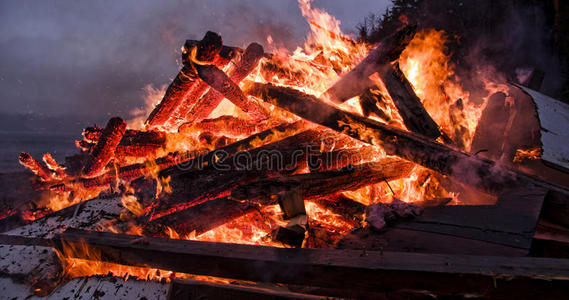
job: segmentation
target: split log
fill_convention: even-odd
[[[183,124],[179,129],[179,132],[183,133],[196,131],[203,132],[210,132],[216,135],[222,135],[236,137],[245,136],[249,136],[263,130],[267,129],[267,124],[240,119],[232,116],[222,116],[212,119],[206,119],[196,124],[188,123]]]
[[[166,135],[164,132],[152,131],[126,130],[115,152],[115,156],[119,158],[126,157],[145,157],[154,155],[159,150],[165,146],[166,142]],[[93,151],[102,134],[103,130],[99,127],[89,127],[84,129],[83,133],[84,139],[80,141],[76,141],[76,146],[84,151]]]
[[[372,74],[388,67],[390,62],[398,59],[400,54],[404,50],[415,34],[416,30],[416,26],[407,26],[385,38],[377,47],[370,51],[367,57],[326,91],[325,94],[329,96],[331,100],[338,103],[342,103],[351,98],[362,94],[366,88],[370,87],[372,83],[368,77]]]
[[[534,186],[541,186],[567,193],[567,190],[561,187],[541,180],[521,172],[507,168],[495,162],[464,153],[411,132],[407,132],[336,108],[320,101],[315,97],[290,88],[275,86],[271,84],[264,84],[256,83],[251,85],[248,93],[289,111],[305,119],[330,128],[372,145],[381,145],[389,154],[393,154],[414,162],[490,194],[497,195],[505,190],[519,187]]]
[[[504,144],[506,141],[506,134],[508,121],[510,117],[510,109],[506,104],[506,95],[500,91],[491,95],[488,99],[485,109],[484,109],[477,125],[471,146],[471,152],[475,153],[480,151],[481,156],[497,161],[499,160],[503,153],[504,148]]]
[[[231,193],[232,198],[257,202],[263,205],[273,204],[277,200],[278,196],[293,188],[298,188],[305,201],[306,200],[314,199],[344,191],[354,190],[375,183],[400,178],[409,174],[413,168],[412,163],[394,159],[385,159],[385,160],[357,165],[335,170],[294,175],[286,177],[279,177],[271,179],[265,179],[247,185],[243,185],[236,188]]]
[[[259,209],[259,206],[253,203],[241,202],[232,200],[227,197],[222,197],[179,211],[175,212],[153,220],[143,225],[143,233],[147,236],[159,236],[168,237],[168,228],[173,229],[179,236],[183,237],[195,231],[196,235],[199,235],[231,221],[248,213]]]
[[[41,181],[49,181],[53,179],[53,173],[47,167],[36,160],[29,154],[23,151],[18,157],[20,164],[21,164],[33,173],[39,177]]]
[[[96,147],[95,147],[82,171],[84,177],[93,177],[99,175],[103,171],[105,167],[114,157],[115,151],[123,136],[127,125],[121,118],[116,117],[110,119],[99,140]]]
[[[184,65],[176,77],[169,86],[162,100],[150,114],[146,122],[150,128],[154,128],[163,126],[177,109],[190,89],[197,83],[197,74],[195,65],[192,61],[207,63],[211,63],[215,57],[222,49],[222,39],[218,34],[208,31],[202,40],[194,47],[183,52],[183,57]],[[191,58],[192,54],[196,57]]]
[[[239,86],[234,82],[222,71],[215,66],[211,65],[196,65],[198,77],[209,84],[211,88],[217,91],[234,104],[252,117],[252,119],[259,121],[267,119],[267,113],[261,104],[258,103],[254,100],[248,99],[243,93]]]
[[[65,172],[65,168],[62,166],[52,157],[50,153],[45,153],[42,158],[42,159],[49,170],[50,170],[56,174],[57,179],[62,179],[68,176]]]
[[[262,46],[256,43],[252,43],[247,47],[240,60],[229,72],[229,78],[238,85],[258,64],[264,53]],[[221,102],[224,98],[224,95],[215,90],[211,90],[201,98],[185,115],[185,121],[190,124],[193,124],[207,118],[211,113]]]
[[[78,230],[69,230],[53,239],[44,241],[51,243],[67,257],[86,259],[95,258],[82,251],[67,251],[67,249],[89,249],[89,253],[95,253],[98,260],[126,265],[156,268],[191,274],[255,281],[374,291],[420,290],[439,295],[475,295],[491,298],[563,298],[569,291],[569,261],[561,259],[518,257],[450,255],[397,252],[326,249],[287,249],[259,246],[217,243],[146,237],[142,243],[139,236],[134,236],[101,232],[89,232]]]
[[[380,77],[382,80],[406,126],[409,130],[423,135],[432,139],[436,139],[442,134],[437,124],[426,111],[419,98],[415,93],[411,84],[400,69],[398,62],[394,66],[390,67],[384,72],[380,73]]]
[[[164,199],[160,199],[153,208],[154,212],[150,217],[152,219],[214,199],[226,196],[237,186],[280,173],[291,173],[304,166],[310,149],[319,148],[322,137],[329,135],[330,131],[312,130],[307,131],[249,151],[239,152],[232,156],[219,157],[210,164],[206,163],[202,164],[203,168],[196,168],[191,165],[187,168],[182,165],[172,167],[160,173],[160,177],[171,176],[170,186],[173,192]]]
[[[364,217],[366,206],[345,196],[340,192],[335,194],[330,195],[312,200],[311,201],[323,207],[324,207],[341,216],[349,223],[354,227],[359,227],[361,222],[364,220]]]
[[[81,188],[93,189],[94,188],[104,188],[115,182],[119,179],[122,181],[129,182],[141,177],[147,176],[152,168],[155,172],[155,169],[162,170],[160,177],[166,177],[180,169],[186,170],[203,168],[204,165],[215,161],[216,157],[223,155],[233,155],[239,151],[246,151],[283,138],[286,136],[296,133],[306,127],[305,122],[300,121],[295,123],[280,125],[264,131],[214,151],[203,154],[195,151],[170,153],[169,155],[156,159],[150,166],[144,163],[140,163],[121,167],[117,171],[111,170],[105,174],[94,178],[79,178],[73,181],[51,186],[51,190],[61,192]],[[169,170],[167,168],[178,165],[176,167]]]
[[[166,135],[164,132],[156,131],[148,131],[134,130],[128,129],[130,130],[126,130],[121,140],[119,145],[158,145],[163,146],[166,140]],[[84,141],[91,143],[97,143],[99,140],[103,132],[103,129],[99,127],[88,127],[83,130]]]
[[[382,102],[381,96],[373,92],[371,88],[366,88],[363,93],[359,96],[359,100],[364,116],[368,117],[372,113],[381,119],[388,123],[391,121],[391,117],[386,114],[383,110],[379,109],[377,105]]]
[[[202,80],[199,80],[189,91],[183,99],[181,103],[176,110],[170,117],[167,122],[167,127],[170,128],[175,129],[177,128],[186,121],[185,118],[192,108],[198,104],[200,100],[210,89],[210,85]],[[224,59],[219,56],[217,56],[212,62],[213,65],[222,70],[226,68],[230,61]]]
[[[337,169],[350,165],[356,165],[375,160],[383,155],[381,153],[375,146],[363,146],[365,147],[341,149],[329,152],[317,152],[311,155],[308,162],[309,169],[312,171],[323,171]]]

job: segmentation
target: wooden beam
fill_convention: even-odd
[[[386,159],[375,162],[372,162],[354,166],[350,166],[340,169],[281,177],[269,179],[264,179],[247,185],[243,185],[233,189],[231,196],[236,199],[242,200],[257,201],[263,204],[274,204],[276,197],[292,189],[298,188],[300,193],[305,200],[314,199],[348,190],[354,190],[375,183],[398,178],[408,175],[413,168],[413,164],[405,161],[390,159]]]
[[[142,243],[139,236],[134,236],[101,232],[89,232],[71,229],[53,239],[55,247],[70,257],[89,259],[86,253],[64,251],[65,245],[77,246],[86,244],[91,253],[99,253],[100,260],[127,265],[156,268],[185,273],[255,281],[350,289],[358,289],[374,291],[421,290],[440,295],[474,295],[493,298],[563,298],[569,291],[569,260],[519,257],[448,255],[351,250],[309,249],[287,249],[259,246],[204,242],[157,238],[145,238]]]
[[[490,194],[499,195],[505,190],[531,186],[540,186],[569,193],[567,189],[541,180],[521,172],[507,168],[495,162],[477,157],[436,142],[417,134],[386,125],[334,107],[319,100],[315,97],[290,88],[280,87],[270,84],[253,83],[248,91],[249,94],[260,98],[272,104],[287,110],[307,120],[327,127],[372,145],[381,146],[386,150],[388,154],[393,154],[421,165],[453,178],[460,182]]]
[[[315,300],[322,299],[320,300],[330,299],[327,297],[304,294],[287,291],[281,288],[277,289],[270,289],[266,287],[247,286],[232,284],[224,284],[213,282],[181,279],[177,279],[172,281],[168,295],[168,299],[207,299],[228,300],[239,299],[262,300],[283,300],[290,299]]]
[[[368,77],[374,73],[390,67],[389,64],[390,62],[398,59],[400,54],[404,50],[415,34],[416,30],[416,26],[407,26],[387,37],[375,48],[370,51],[367,57],[349,72],[342,77],[324,93],[334,102],[341,103],[353,97],[360,95],[369,87],[373,84]]]
[[[398,62],[393,66],[387,68],[385,72],[380,72],[380,77],[399,112],[405,125],[410,131],[418,133],[432,139],[436,139],[442,135],[438,125],[431,117],[425,109],[419,98],[415,93],[411,84],[400,69]]]

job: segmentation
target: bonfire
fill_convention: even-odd
[[[559,288],[568,277],[569,262],[543,259],[524,260],[536,235],[547,236],[545,220],[536,231],[542,205],[548,196],[559,200],[569,194],[567,188],[527,170],[534,161],[541,161],[545,149],[539,138],[524,138],[497,145],[493,136],[514,129],[532,134],[541,130],[535,114],[518,111],[532,121],[523,124],[509,113],[537,96],[525,86],[495,81],[483,73],[477,74],[485,84],[484,98],[469,95],[450,60],[446,32],[405,24],[375,45],[358,42],[341,32],[337,19],[301,0],[301,9],[312,30],[304,45],[291,53],[273,46],[268,36],[268,50],[253,41],[244,49],[224,44],[220,34],[208,31],[201,40],[186,40],[182,52],[183,66],[165,91],[154,94],[141,118],[112,117],[105,126],[86,127],[77,141],[78,154],[57,163],[48,152],[39,160],[24,152],[19,157],[21,164],[34,173],[33,187],[46,196],[40,204],[4,215],[18,215],[16,226],[1,238],[15,244],[53,248],[59,263],[27,279],[37,294],[46,295],[63,282],[80,277],[103,275],[176,283],[179,290],[193,286],[181,279],[205,281],[221,289],[234,285],[249,286],[257,282],[273,282],[300,293],[336,295],[334,290],[363,289],[366,296],[389,290],[427,291],[442,295],[499,296],[536,287],[541,292],[550,287]],[[470,283],[460,288],[452,285],[459,277]],[[501,111],[505,116],[498,125],[492,122]],[[318,291],[297,286],[322,287]]]

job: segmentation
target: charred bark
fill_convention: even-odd
[[[398,62],[395,65],[389,68],[384,72],[380,76],[385,85],[407,128],[412,131],[433,139],[437,139],[441,134],[439,127],[422,105],[421,101],[415,93],[410,83],[400,69]]]
[[[264,205],[271,204],[277,199],[277,196],[297,187],[305,200],[315,199],[343,191],[354,190],[378,182],[395,179],[408,175],[413,168],[413,164],[409,162],[405,162],[400,160],[387,159],[382,161],[367,163],[355,166],[349,166],[341,169],[282,177],[261,180],[247,185],[243,185],[233,189],[231,196],[236,199],[241,200],[246,200],[258,202]]]
[[[368,77],[374,73],[389,67],[389,63],[399,58],[400,53],[404,50],[415,34],[416,30],[416,26],[407,26],[388,37],[375,48],[371,50],[366,58],[327,90],[326,93],[333,102],[341,103],[364,92],[364,90],[372,85],[371,81]]]
[[[203,39],[194,47],[183,52],[183,56],[184,65],[174,80],[168,88],[162,100],[150,114],[146,122],[149,127],[152,128],[164,126],[171,116],[176,111],[191,88],[199,82],[197,79],[196,65],[191,60],[206,63],[211,63],[215,57],[222,50],[222,39],[218,34],[211,32],[207,32]]]
[[[564,188],[540,180],[524,173],[507,168],[495,162],[476,157],[436,142],[417,134],[401,130],[333,107],[320,101],[315,97],[290,88],[278,87],[271,84],[257,84],[251,86],[248,93],[261,98],[313,122],[333,129],[372,145],[381,145],[388,153],[396,155],[453,178],[460,182],[469,185],[489,194],[497,195],[508,189],[525,186],[541,186],[566,192]]]
[[[240,83],[249,73],[255,69],[263,55],[264,54],[262,46],[256,43],[252,43],[247,47],[240,60],[235,67],[230,70],[228,76],[236,84]],[[193,124],[207,118],[211,113],[221,102],[226,96],[214,89],[213,89],[208,92],[185,114],[185,121],[189,124]],[[246,106],[244,110],[248,109]]]
[[[126,129],[126,123],[120,118],[116,117],[110,119],[99,140],[89,159],[83,169],[82,173],[84,177],[93,177],[99,175],[103,171],[105,167],[114,157],[116,149],[122,138]]]

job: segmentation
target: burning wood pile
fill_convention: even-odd
[[[441,243],[425,253],[440,253],[514,256],[527,255],[546,194],[567,195],[566,188],[470,153],[476,128],[485,104],[467,100],[469,95],[448,80],[450,70],[443,69],[444,79],[432,77],[442,70],[424,70],[438,49],[431,41],[442,37],[438,31],[418,31],[414,25],[405,26],[373,47],[352,41],[312,22],[315,34],[308,52],[297,51],[291,56],[267,52],[256,42],[243,49],[223,45],[221,35],[208,31],[200,41],[187,40],[182,51],[183,66],[140,129],[118,117],[111,118],[104,128],[96,126],[83,129],[82,139],[75,142],[81,152],[60,164],[47,152],[41,162],[24,152],[19,157],[20,163],[35,174],[34,187],[49,196],[42,203],[19,212],[30,223],[15,232],[28,238],[4,235],[2,239],[16,245],[55,246],[66,270],[54,272],[72,277],[112,273],[121,276],[114,263],[136,266],[125,273],[145,274],[147,278],[192,278],[190,274],[328,288],[318,292],[329,295],[333,289],[364,287],[372,292],[410,288],[398,282],[416,270],[424,276],[413,289],[445,294],[503,295],[507,292],[521,293],[524,280],[531,280],[541,290],[564,283],[558,276],[569,270],[565,261],[553,269],[551,261],[504,259],[500,270],[493,268],[491,258],[478,267],[475,258],[452,271],[434,266],[458,262],[460,258],[406,253],[384,255],[371,251],[366,261],[359,250],[316,250],[312,252],[281,252],[262,247],[228,245],[182,241],[189,240],[303,248],[348,248],[359,227],[380,233],[397,224],[385,234],[419,242],[419,236]],[[499,220],[487,228],[456,224],[434,230],[428,226],[443,226],[432,213],[448,204],[468,204],[488,204],[497,198],[499,204],[512,210],[509,220],[519,220],[523,230],[503,229]],[[85,226],[63,225],[55,229],[51,223],[58,218],[71,220],[95,212],[104,202],[121,207],[107,221],[104,208]],[[461,290],[426,278],[440,271],[448,281],[458,274],[479,282]],[[470,215],[474,218],[503,218],[502,211],[486,205]],[[504,282],[504,290],[493,290],[487,283],[497,279],[486,274],[500,274],[521,279]],[[46,294],[60,278],[33,279],[37,292]],[[462,242],[465,247],[448,251],[440,249],[449,244]],[[540,270],[523,273],[506,269],[531,268],[533,263]],[[373,271],[396,269],[392,279]],[[465,205],[457,205],[451,215],[463,215]],[[62,231],[61,227],[87,229],[92,231]],[[420,264],[433,259],[433,266],[423,269]],[[384,259],[392,262],[393,266],[375,265]],[[396,264],[407,260],[414,270]],[[354,279],[339,279],[343,271]],[[319,275],[294,277],[298,272]],[[34,224],[42,224],[50,229],[34,228]],[[442,241],[442,233],[454,236]],[[411,229],[425,233],[409,235]],[[369,250],[384,250],[381,245]]]

